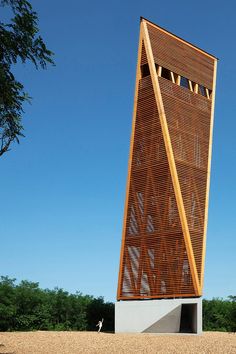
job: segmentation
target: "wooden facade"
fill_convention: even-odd
[[[117,297],[117,300],[136,299],[184,297],[193,297],[202,295],[207,222],[214,108],[217,59],[213,56],[161,28],[145,19],[141,19],[132,130],[122,239]]]

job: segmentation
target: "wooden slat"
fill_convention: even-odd
[[[212,80],[212,63],[215,59],[199,49],[189,46],[187,50],[184,41],[174,44],[173,40],[180,41],[164,31],[160,31],[166,46],[158,49],[162,57],[161,62],[156,61],[160,36],[158,25],[153,32],[148,21],[142,20],[140,31],[132,129],[125,204],[117,295],[118,300],[201,296],[204,266],[207,214],[209,191],[211,149],[215,91],[215,76]],[[191,69],[192,61],[189,57],[190,53],[196,55],[198,69],[204,62],[205,68],[201,73]],[[204,85],[212,81],[214,86],[208,86],[205,97],[198,93],[198,85],[191,86],[191,82]],[[179,84],[181,76],[188,78],[190,84],[188,89]],[[162,74],[167,77],[166,71],[162,73],[162,66],[170,70],[170,79],[161,77]],[[174,54],[177,60],[175,67],[170,62],[170,55]],[[213,87],[212,100],[209,96]],[[182,68],[188,71],[183,73]]]
[[[155,65],[150,41],[146,23],[144,21],[142,22],[143,28],[144,42],[146,50],[153,86],[155,94],[156,101],[158,108],[162,131],[166,149],[170,170],[171,172],[174,189],[182,227],[185,243],[191,270],[192,278],[196,295],[198,295],[200,290],[199,287],[199,281],[191,242],[188,225],[185,212],[184,207],[182,196],[179,184],[177,172],[172,148],[167,124],[166,117],[159,84],[157,76],[155,74]]]
[[[208,88],[212,90],[213,78],[214,62],[213,58],[200,52],[197,48],[191,47],[183,41],[180,41],[169,34],[164,32],[159,28],[154,26],[148,22],[144,22],[147,23],[151,43],[154,59],[156,63],[174,72]]]
[[[140,27],[139,43],[138,52],[138,58],[136,72],[136,82],[135,87],[134,104],[132,124],[131,139],[130,145],[130,149],[128,165],[128,172],[126,188],[126,195],[124,211],[124,219],[122,235],[121,247],[120,258],[119,275],[117,293],[117,298],[119,298],[121,292],[121,288],[123,280],[123,269],[122,271],[124,254],[126,228],[127,216],[128,200],[130,187],[130,183],[131,169],[133,153],[134,139],[135,125],[136,121],[137,105],[139,82],[139,81],[141,77],[141,73],[140,66],[141,62],[142,46],[142,28]]]

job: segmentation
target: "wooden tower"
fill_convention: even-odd
[[[140,25],[140,33],[132,130],[122,239],[117,297],[117,300],[198,297],[202,295],[204,271],[210,176],[217,58],[147,20],[142,18]]]

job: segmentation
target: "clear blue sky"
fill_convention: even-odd
[[[209,218],[204,296],[208,298],[215,296],[225,297],[231,294],[236,295],[236,252],[235,209],[236,191],[235,143],[236,121],[235,77],[236,35],[235,18],[236,6],[233,2],[209,1],[158,1],[154,0],[98,1],[33,1],[33,5],[39,14],[41,33],[48,45],[55,53],[56,66],[44,71],[35,71],[30,64],[16,68],[16,77],[24,83],[26,89],[33,98],[32,105],[25,105],[24,123],[26,136],[19,145],[12,146],[12,150],[0,159],[1,173],[0,233],[1,239],[0,274],[39,282],[42,288],[61,287],[71,292],[79,291],[97,296],[102,295],[106,300],[115,301],[122,227],[133,102],[139,28],[139,17],[143,16],[220,58],[218,71]]]

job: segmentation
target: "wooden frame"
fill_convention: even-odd
[[[145,22],[154,27],[155,28],[159,28],[157,29],[168,35],[185,44],[203,54],[215,60],[215,59],[217,60],[218,59],[214,56],[201,49],[185,40],[168,31],[161,27],[146,19],[142,17],[141,18],[141,22]]]
[[[206,197],[205,210],[205,218],[203,240],[202,260],[201,279],[200,283],[201,285],[201,293],[203,289],[204,275],[205,260],[206,248],[206,241],[207,225],[208,219],[209,197],[210,185],[211,163],[212,150],[213,132],[214,116],[215,102],[216,85],[217,65],[217,61],[215,58],[214,63],[214,70],[213,81],[211,111],[211,121],[210,126],[209,145],[208,158],[207,179]],[[206,89],[207,96],[209,96],[209,91],[210,90]]]
[[[129,196],[130,184],[131,166],[132,162],[133,150],[134,137],[136,118],[137,107],[138,89],[139,81],[141,77],[141,71],[140,66],[141,62],[142,44],[142,27],[140,27],[139,43],[138,50],[138,58],[136,72],[135,94],[134,95],[134,105],[132,123],[131,139],[130,144],[130,149],[128,165],[128,172],[126,188],[126,195],[124,211],[124,218],[122,235],[122,239],[120,256],[119,275],[117,293],[117,298],[119,298],[119,295],[121,291],[122,277],[123,272],[122,271],[122,262],[124,254],[125,234],[126,225],[127,219],[128,197]]]
[[[158,108],[162,131],[163,136],[165,144],[166,150],[174,188],[178,209],[183,231],[186,248],[190,265],[191,272],[195,291],[198,296],[200,293],[200,288],[194,256],[187,221],[181,192],[177,173],[174,156],[167,124],[165,112],[158,80],[155,74],[155,65],[150,41],[146,24],[146,20],[141,22],[141,28],[143,25],[144,41],[145,47],[147,55],[149,67],[156,99],[156,103]]]
[[[206,236],[209,196],[211,151],[215,95],[216,69],[216,58],[163,29],[142,18],[140,26],[140,32],[136,78],[132,127],[124,215],[117,295],[117,300],[153,298],[163,298],[201,296],[203,285],[204,263],[206,244]],[[168,120],[172,114],[169,110],[172,104],[167,102],[166,94],[171,94],[171,103],[178,92],[183,94],[181,100],[186,99],[190,105],[186,112],[190,112],[196,101],[196,109],[204,109],[211,106],[209,136],[209,145],[207,163],[205,210],[199,210],[198,222],[203,224],[201,258],[201,264],[194,234],[194,226],[190,221],[189,211],[186,202],[186,193],[183,189],[183,184],[179,163],[183,161],[185,157],[176,155],[175,137]],[[180,85],[181,74],[169,67],[170,79],[162,77],[162,64],[165,69],[165,64],[155,63],[151,39],[149,35],[149,25],[153,26],[164,33],[193,48],[214,61],[213,88],[209,83],[209,89],[206,89],[206,97],[200,95],[196,99],[199,84],[187,78],[190,92],[186,95],[186,88]],[[180,231],[173,238],[163,242],[158,233],[158,226],[153,223],[153,216],[162,214],[163,220],[158,221],[162,232],[167,232],[164,227],[168,222],[175,225],[175,216],[172,215],[170,220],[170,210],[175,210],[175,204],[166,204],[161,212],[161,206],[153,201],[155,206],[153,211],[151,198],[156,197],[158,193],[152,173],[152,165],[146,165],[146,181],[140,180],[137,185],[133,179],[133,167],[137,158],[138,151],[138,138],[147,159],[155,156],[158,144],[158,156],[160,155],[159,134],[161,134],[162,143],[165,150],[167,167],[170,181],[166,180],[166,187],[162,183],[161,187],[165,192],[165,200],[174,196],[179,222]],[[198,194],[198,182],[193,178],[191,185],[192,191],[189,197],[195,192],[194,202],[202,206],[202,201]],[[137,222],[138,235],[129,236],[129,224]],[[150,121],[149,126],[140,124],[140,116],[145,109],[150,109],[144,118]],[[142,76],[141,64],[149,67],[146,75]],[[148,128],[150,132],[155,131],[161,132],[156,134],[154,139],[151,132],[147,136],[144,130]],[[198,146],[198,164],[194,167],[201,168],[200,151]],[[177,121],[177,128],[185,140],[184,132]],[[140,209],[139,193],[142,197],[142,213]],[[165,261],[165,269],[161,264],[162,256]],[[209,101],[211,88],[213,101]],[[140,104],[140,96],[143,101],[144,109]],[[143,164],[142,156],[137,159]],[[171,290],[163,290],[167,285]],[[175,259],[178,265],[174,270]],[[171,108],[179,110],[178,105]],[[172,254],[167,250],[171,246]],[[149,257],[153,251],[153,260]],[[152,87],[152,93],[150,97],[150,87]],[[146,140],[144,146],[142,139]],[[189,147],[189,141],[185,142]],[[172,243],[176,241],[176,246]],[[198,104],[201,100],[202,104]]]

